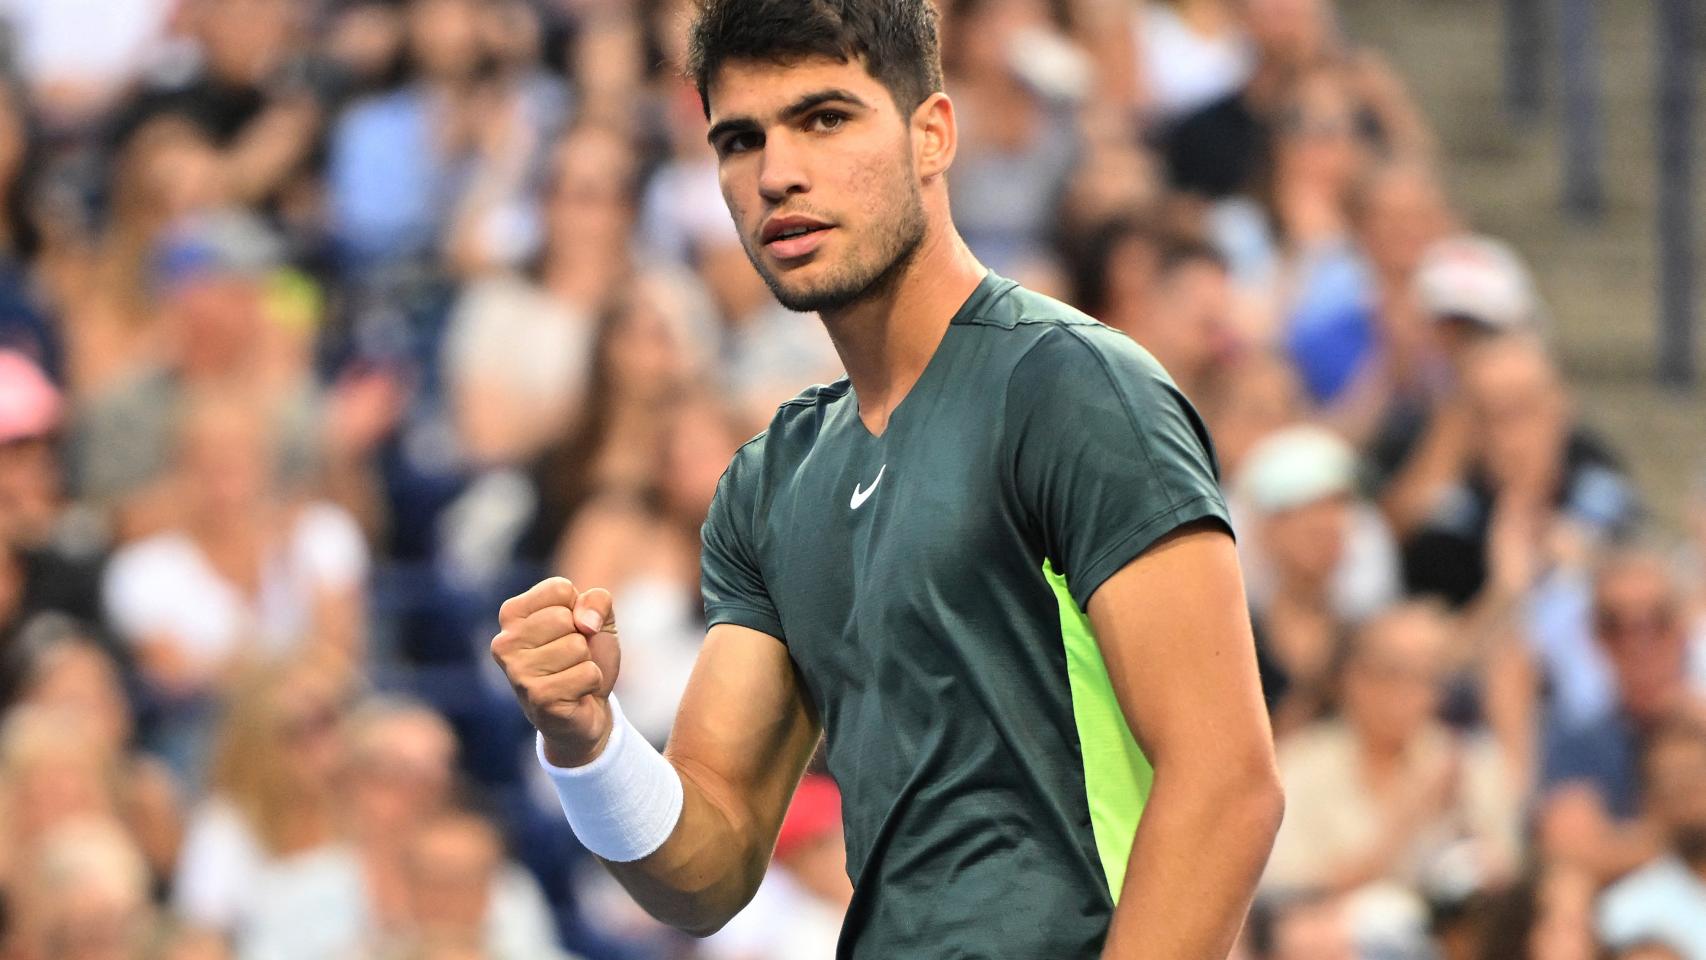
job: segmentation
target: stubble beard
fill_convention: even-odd
[[[873,247],[867,257],[858,249],[849,250],[842,264],[836,265],[823,277],[807,286],[787,284],[769,269],[759,251],[743,238],[743,247],[750,261],[778,302],[788,310],[805,313],[834,312],[884,295],[906,271],[924,240],[926,227],[922,196],[916,184],[908,179],[903,197],[894,216],[874,225],[869,240]]]

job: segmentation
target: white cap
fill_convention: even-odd
[[[1315,425],[1298,425],[1277,430],[1258,442],[1247,455],[1237,477],[1236,490],[1241,499],[1263,514],[1277,513],[1353,492],[1356,484],[1357,456],[1348,443],[1330,430]]]
[[[1416,294],[1423,309],[1434,318],[1464,317],[1501,330],[1513,330],[1534,325],[1538,320],[1539,303],[1532,279],[1521,259],[1508,244],[1484,236],[1460,235],[1432,243],[1422,255],[1415,277]]]

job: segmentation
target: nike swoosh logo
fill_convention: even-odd
[[[850,502],[851,509],[856,510],[870,497],[880,483],[886,468],[886,464],[884,464],[870,487],[862,490],[857,483]]]

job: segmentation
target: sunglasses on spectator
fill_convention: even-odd
[[[1675,627],[1677,619],[1676,610],[1671,605],[1627,609],[1597,609],[1594,618],[1595,629],[1599,636],[1609,638],[1620,638],[1639,635],[1649,635],[1669,632]]]

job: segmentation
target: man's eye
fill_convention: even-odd
[[[809,124],[810,128],[816,131],[825,132],[836,129],[843,125],[847,119],[846,115],[835,111],[824,111],[813,115]]]
[[[761,143],[761,137],[756,133],[749,132],[733,134],[723,139],[720,152],[725,156],[743,153],[756,148]]]

